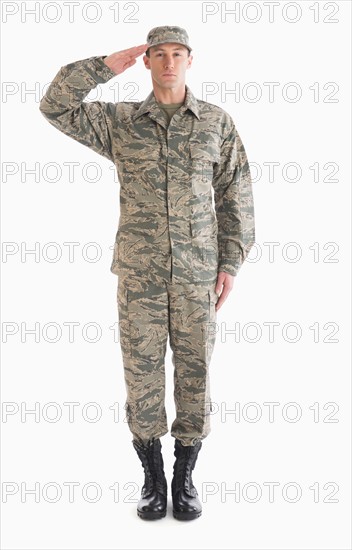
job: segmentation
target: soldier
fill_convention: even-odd
[[[171,426],[171,434],[175,439],[173,478],[171,483],[174,518],[188,520],[201,516],[202,507],[192,480],[192,472],[204,439],[209,434],[211,403],[209,380],[209,367],[215,341],[217,312],[227,298],[233,286],[233,281],[254,243],[254,212],[250,169],[244,147],[231,116],[218,106],[196,98],[185,83],[185,73],[191,66],[193,58],[187,32],[177,26],[163,26],[150,29],[146,43],[105,56],[90,57],[61,67],[40,103],[40,111],[54,127],[113,162],[117,169],[120,185],[120,215],[110,271],[118,276],[117,295],[120,337],[127,397],[125,405],[128,424],[133,436],[132,443],[143,465],[145,477],[137,512],[142,519],[154,519],[166,516],[167,488],[160,438],[168,432],[167,416],[165,408],[165,370],[164,359],[169,335],[174,369],[174,394],[176,417]],[[142,53],[144,64],[151,73],[153,89],[144,101],[100,102],[83,102],[90,90],[120,74],[133,65]]]

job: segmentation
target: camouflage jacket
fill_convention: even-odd
[[[40,111],[54,127],[113,162],[117,170],[120,187],[120,214],[110,270],[115,274],[130,273],[159,277],[177,283],[215,281],[219,270],[236,275],[254,243],[255,235],[251,176],[245,149],[231,116],[218,106],[195,98],[187,84],[185,100],[168,124],[167,115],[158,107],[153,90],[143,102],[127,101],[117,102],[83,101],[92,88],[117,76],[103,61],[106,56],[95,56],[62,66],[40,101]]]

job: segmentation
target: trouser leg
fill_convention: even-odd
[[[168,285],[170,314],[170,345],[173,352],[172,359],[174,367],[174,397],[176,409],[176,417],[171,427],[171,435],[181,441],[183,445],[194,445],[211,433],[210,420],[211,404],[209,367],[216,336],[216,313],[215,306],[217,299],[214,282],[210,284],[200,283],[202,284]]]
[[[168,298],[165,283],[156,284],[146,280],[125,277],[119,277],[118,286],[118,305],[120,342],[123,359],[124,374],[127,396],[125,407],[128,425],[135,441],[145,444],[153,438],[159,438],[168,432],[167,417],[165,406],[165,357],[168,334]]]

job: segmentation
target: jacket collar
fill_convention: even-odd
[[[155,98],[153,89],[132,116],[133,120],[144,114],[150,112],[156,115],[160,112],[160,109]],[[191,110],[198,119],[200,119],[199,112],[199,108],[197,100],[191,91],[187,84],[185,84],[186,95],[185,97],[184,104],[179,109],[186,111],[187,109]]]

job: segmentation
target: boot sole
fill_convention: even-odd
[[[201,516],[202,514],[202,512],[179,512],[173,511],[173,515],[175,519],[182,520],[190,520],[195,519]]]
[[[137,513],[140,518],[147,520],[151,520],[160,519],[166,516],[166,510],[162,512],[141,512],[137,510]]]

